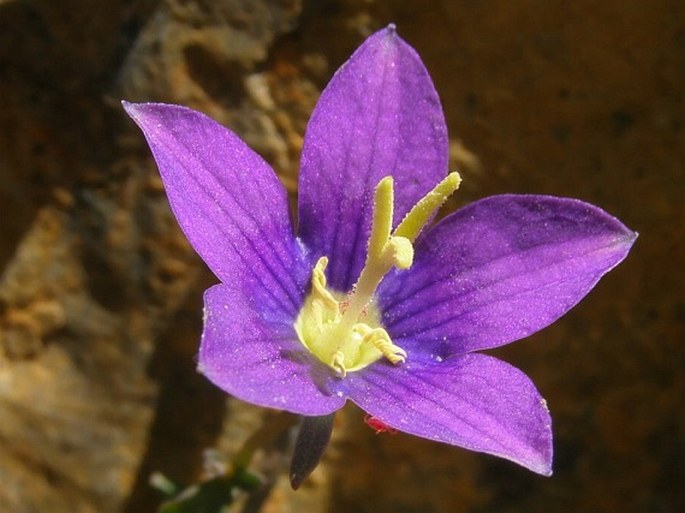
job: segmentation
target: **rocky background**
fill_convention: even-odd
[[[215,280],[189,248],[174,221],[143,138],[121,109],[118,100],[178,102],[204,111],[234,129],[274,165],[294,197],[302,133],[319,92],[334,71],[366,35],[392,21],[422,56],[442,97],[452,139],[452,163],[466,180],[451,207],[497,192],[533,192],[578,197],[602,206],[642,234],[630,256],[576,310],[542,333],[495,353],[528,372],[549,401],[555,424],[555,476],[546,480],[502,461],[402,435],[375,435],[352,406],[339,415],[333,442],[322,465],[299,492],[290,491],[285,476],[288,448],[282,445],[261,453],[253,466],[269,484],[258,496],[238,502],[231,511],[423,513],[462,512],[679,512],[685,510],[685,329],[683,205],[685,154],[685,4],[680,0],[488,0],[61,0],[0,0],[0,513],[153,513],[160,499],[147,480],[157,470],[180,482],[192,482],[201,474],[205,450],[227,459],[262,421],[265,412],[226,397],[193,371],[201,321],[201,292]]]

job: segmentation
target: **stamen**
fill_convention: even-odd
[[[333,297],[326,287],[327,283],[325,272],[328,262],[328,258],[324,256],[317,261],[312,273],[312,280],[311,280],[314,297],[323,302],[330,308],[338,308],[338,302]]]
[[[344,355],[342,351],[338,350],[333,356],[332,361],[330,365],[333,369],[337,371],[342,378],[346,377],[347,371],[344,362]]]
[[[407,354],[402,348],[394,344],[389,334],[381,325],[381,317],[373,302],[375,290],[391,268],[406,269],[412,267],[414,252],[413,243],[431,216],[459,186],[460,178],[457,173],[451,173],[415,205],[396,229],[392,232],[394,205],[393,178],[389,176],[382,179],[375,189],[371,228],[365,264],[353,289],[347,297],[340,293],[333,293],[327,289],[326,269],[329,258],[321,256],[312,271],[311,292],[306,299],[294,326],[300,341],[317,357],[344,378],[348,372],[360,370],[383,357],[395,365],[406,361]]]
[[[407,354],[403,349],[393,343],[389,335],[385,329],[381,328],[375,328],[364,336],[362,343],[370,343],[380,351],[391,363],[396,364],[405,362]]]
[[[394,235],[405,237],[412,242],[414,242],[425,225],[436,210],[441,207],[450,195],[457,190],[461,182],[461,176],[456,172],[451,173],[438,184],[411,209],[395,230]]]

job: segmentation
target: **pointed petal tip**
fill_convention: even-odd
[[[153,115],[156,113],[162,113],[165,111],[182,111],[193,112],[189,108],[182,105],[160,103],[158,102],[130,102],[125,100],[121,100],[122,107],[129,116],[137,122],[139,119],[143,119],[147,114]]]
[[[408,46],[402,39],[398,34],[396,25],[394,23],[390,23],[384,28],[378,31],[375,35],[370,37],[367,41],[374,39],[380,44],[384,47],[388,47],[393,48],[397,45],[403,43]]]
[[[529,471],[542,477],[547,478],[552,477],[553,471],[551,463],[542,462],[538,464],[529,465],[513,460],[509,460],[521,466],[525,470]]]
[[[549,445],[539,456],[539,457],[532,461],[524,462],[515,460],[511,460],[521,465],[531,471],[543,477],[551,477],[553,474],[553,450],[551,446],[551,431],[550,433]]]
[[[530,440],[528,447],[525,452],[516,454],[506,451],[501,453],[499,450],[493,451],[482,451],[494,456],[505,459],[522,467],[527,470],[543,477],[551,477],[553,473],[553,454],[554,456],[552,427],[551,421],[542,428],[544,432],[540,433],[541,437],[536,440]],[[545,417],[550,418],[545,402],[543,407],[546,413]]]
[[[143,103],[139,103],[129,102],[125,100],[121,100],[122,107],[127,114],[135,123],[140,125],[140,121],[143,116],[143,112],[141,108],[147,104]]]
[[[622,242],[626,248],[626,252],[630,250],[635,243],[639,236],[639,233],[628,229],[628,231],[622,239],[621,243]]]
[[[615,218],[616,221],[619,226],[619,234],[615,237],[614,242],[616,248],[619,248],[623,256],[617,264],[625,258],[626,258],[639,236],[638,232],[634,231],[627,227],[619,220]]]
[[[527,470],[543,477],[551,477],[553,474],[553,454],[551,425],[550,423],[546,439],[539,445],[534,444],[528,447],[527,454],[521,454],[515,455],[507,452],[491,451],[482,451],[488,454],[507,460],[520,466]]]
[[[626,242],[630,244],[631,246],[635,243],[639,236],[639,232],[629,230],[629,232],[626,237]]]
[[[133,117],[133,113],[135,112],[137,104],[123,100],[121,100],[121,104],[123,109],[132,117]]]
[[[616,236],[616,241],[624,243],[629,247],[635,242],[639,235],[638,232],[635,231],[626,226],[619,218],[607,212],[598,206],[579,200],[574,201],[580,204],[584,204],[587,208],[593,212],[598,219],[606,219],[607,224],[613,227],[615,232],[620,235]],[[565,198],[559,198],[563,200]]]

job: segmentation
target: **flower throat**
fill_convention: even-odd
[[[374,294],[378,285],[391,268],[406,269],[411,267],[413,260],[413,243],[432,215],[458,187],[461,182],[457,172],[450,174],[416,204],[393,232],[394,186],[392,176],[384,177],[375,188],[372,223],[365,264],[355,285],[349,295],[327,289],[325,272],[329,257],[321,256],[312,271],[311,290],[294,324],[298,337],[305,347],[321,361],[333,369],[342,377],[351,372],[359,370],[384,357],[395,365],[407,360],[407,352],[393,343],[388,333],[382,326],[379,313],[375,305]]]

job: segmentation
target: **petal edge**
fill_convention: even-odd
[[[523,372],[496,358],[480,354],[456,356],[441,362],[412,359],[411,353],[406,363],[400,366],[374,365],[354,376],[349,385],[350,399],[371,415],[399,431],[479,452],[483,452],[507,459],[545,476],[552,475],[552,443],[551,419],[545,402],[531,381]]]
[[[158,166],[171,207],[180,226],[193,247],[218,278],[224,282],[247,279],[263,283],[272,303],[292,313],[299,307],[302,293],[298,285],[311,268],[306,262],[302,250],[294,237],[285,190],[269,165],[235,134],[204,114],[182,106],[155,103],[135,104],[123,102],[125,110],[143,131]]]
[[[325,368],[317,363],[297,339],[293,326],[293,319],[279,312],[259,316],[249,291],[242,291],[221,283],[205,291],[205,317],[199,357],[199,371],[217,386],[237,398],[260,406],[283,410],[302,415],[327,415],[343,406],[345,395],[337,389],[337,382]]]
[[[313,249],[316,257],[325,255],[330,258],[329,283],[338,291],[349,291],[355,282],[363,265],[370,226],[371,206],[374,188],[383,176],[392,175],[396,183],[395,218],[396,225],[416,202],[447,174],[448,158],[447,130],[439,99],[429,75],[418,54],[396,34],[395,27],[391,26],[370,36],[336,73],[322,94],[307,126],[302,156],[299,187],[299,234],[307,246]]]
[[[407,349],[414,347],[446,357],[450,355],[500,346],[527,336],[549,325],[578,303],[605,274],[625,258],[637,235],[613,217],[595,206],[574,199],[528,195],[500,195],[475,202],[448,216],[426,233],[417,243],[414,264],[411,269],[388,276],[379,289],[379,300],[384,324],[398,344]]]

